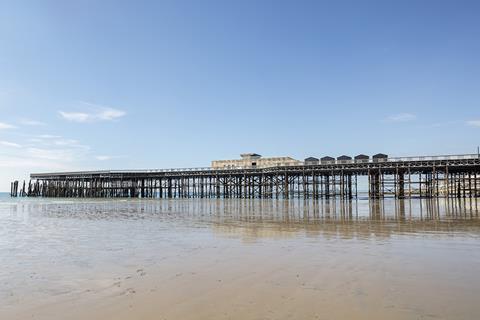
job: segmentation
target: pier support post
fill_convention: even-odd
[[[327,174],[325,177],[325,198],[328,199],[330,198],[330,176]]]
[[[287,173],[285,171],[284,178],[284,198],[287,199],[289,198],[289,177]]]
[[[404,172],[402,171],[401,170],[398,174],[398,181],[397,179],[398,187],[398,196],[396,196],[400,199],[404,199],[405,197],[405,189],[404,191],[405,184],[404,186],[405,181],[404,176]]]
[[[353,198],[352,191],[352,176],[353,175],[349,174],[347,176],[347,184],[348,188],[347,193],[349,199],[352,199]]]
[[[380,172],[376,171],[372,171],[371,173],[370,171],[370,197],[376,199],[380,198]]]

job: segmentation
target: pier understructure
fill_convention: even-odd
[[[266,168],[228,169],[198,168],[154,170],[122,170],[46,173],[31,174],[29,183],[14,181],[11,185],[11,196],[86,198],[254,198],[338,198],[349,199],[361,197],[378,198],[392,197],[399,198],[424,197],[480,197],[480,158],[476,155],[460,155],[462,156],[392,158],[382,162],[375,162],[286,166]]]

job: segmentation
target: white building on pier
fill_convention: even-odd
[[[303,165],[302,161],[297,160],[290,157],[267,157],[263,158],[261,155],[254,153],[246,153],[240,155],[242,159],[224,160],[213,160],[210,167],[218,169],[223,168],[261,168],[281,166],[288,166]]]

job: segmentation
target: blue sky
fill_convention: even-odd
[[[429,154],[474,153],[480,140],[480,1],[122,1],[0,1],[0,190],[8,190],[11,179],[26,177],[30,172],[85,169],[191,167],[208,166],[211,160],[233,158],[244,152],[256,152],[266,156],[299,157],[383,152],[398,156]]]

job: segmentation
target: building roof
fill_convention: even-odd
[[[360,154],[354,157],[356,159],[369,159],[369,156],[364,154]]]
[[[304,160],[306,161],[319,161],[319,159],[314,157],[309,157]]]
[[[335,160],[333,157],[327,156],[325,156],[320,159],[323,161],[330,161]]]
[[[245,157],[261,157],[261,155],[260,154],[252,153],[244,153],[240,155],[242,158]]]
[[[388,155],[380,153],[373,155],[372,158],[388,158]]]
[[[351,160],[352,158],[352,157],[344,155],[337,157],[337,160]]]

